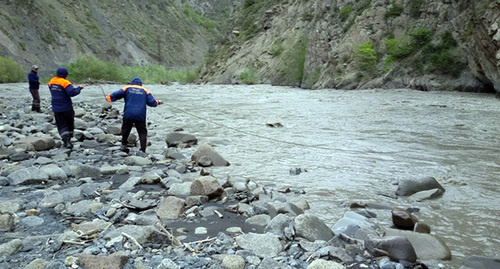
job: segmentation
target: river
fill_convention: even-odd
[[[249,178],[263,185],[272,183],[279,186],[305,190],[305,199],[310,203],[311,211],[331,226],[348,210],[351,202],[371,202],[403,207],[418,207],[421,211],[415,215],[432,227],[432,233],[442,238],[452,251],[453,259],[442,264],[457,268],[468,255],[498,256],[500,252],[500,210],[498,206],[500,199],[500,101],[490,94],[451,92],[422,92],[405,89],[393,90],[374,89],[353,91],[333,90],[303,90],[295,88],[264,85],[245,86],[241,85],[144,85],[158,98],[167,104],[147,111],[153,145],[147,151],[154,152],[165,146],[164,136],[178,127],[197,137],[200,143],[215,143],[217,152],[230,162],[232,166],[211,169],[215,177]],[[433,176],[447,189],[442,198],[417,203],[403,198],[391,198],[397,188],[393,183],[400,179],[425,177]],[[101,88],[107,93],[119,89],[119,85],[88,86],[74,101],[103,102]],[[292,176],[288,170],[297,168],[308,171]],[[270,127],[266,124],[277,123],[284,127]],[[121,109],[123,102],[112,104]],[[42,98],[49,94],[42,91]]]

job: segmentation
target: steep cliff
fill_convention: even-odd
[[[67,0],[63,1],[49,0],[1,0],[0,5],[0,54],[10,57],[28,69],[33,64],[38,64],[42,75],[46,75],[60,65],[72,62],[82,55],[93,55],[103,60],[124,64],[133,64],[142,65],[159,64],[171,68],[194,68],[201,64],[208,50],[210,38],[218,32],[215,23],[196,13],[190,6],[179,1],[171,0],[158,1],[154,0],[104,0],[91,0],[85,1]]]
[[[230,37],[217,47],[218,54],[203,69],[201,81],[221,83],[268,83],[297,86],[305,88],[335,88],[352,89],[372,87],[390,88],[399,87],[409,87],[421,90],[452,90],[489,92],[500,91],[500,1],[478,0],[446,0],[442,1],[420,0],[324,0],[270,1],[244,0],[234,22]]]

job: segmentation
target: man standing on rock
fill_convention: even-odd
[[[39,92],[39,85],[40,87],[39,77],[37,73],[38,71],[38,67],[37,65],[33,65],[31,69],[31,72],[28,74],[29,90],[31,94],[33,99],[32,102],[32,106],[31,111],[41,112],[40,104],[41,102]]]
[[[147,138],[146,115],[147,108],[146,105],[152,107],[162,104],[162,101],[155,99],[152,95],[149,90],[142,86],[142,82],[140,78],[136,77],[128,85],[119,90],[107,95],[106,99],[109,103],[124,98],[125,103],[124,107],[123,120],[121,130],[122,135],[121,150],[128,153],[129,149],[127,148],[128,140],[132,127],[135,125],[140,141],[140,149],[137,153],[138,156],[146,156]]]
[[[64,144],[64,147],[71,149],[73,146],[71,142],[74,132],[74,114],[75,114],[71,98],[79,94],[84,87],[84,85],[80,85],[75,88],[70,81],[65,78],[68,76],[68,70],[64,67],[59,67],[57,70],[56,76],[50,80],[48,86],[50,90],[52,98],[51,102],[58,131]]]

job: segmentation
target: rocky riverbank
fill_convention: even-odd
[[[258,182],[220,177],[210,172],[210,167],[230,165],[212,146],[205,144],[199,145],[196,137],[181,130],[165,134],[163,152],[148,151],[147,157],[135,156],[136,149],[127,154],[119,151],[120,129],[120,112],[109,105],[76,102],[76,131],[73,151],[62,148],[51,112],[35,113],[28,111],[28,99],[18,102],[5,96],[0,102],[0,171],[0,268],[291,268],[447,268],[441,261],[451,259],[451,251],[439,237],[431,233],[431,227],[418,220],[418,208],[396,208],[378,204],[351,203],[347,212],[334,226],[328,227],[316,216],[307,213],[309,206],[300,189],[281,188],[275,185],[260,186]],[[395,195],[417,200],[438,198],[445,190],[433,177],[397,182]],[[492,258],[471,257],[472,263],[480,261],[480,265],[495,264]],[[131,136],[130,144],[133,150],[137,139]],[[290,171],[299,175],[301,169]]]

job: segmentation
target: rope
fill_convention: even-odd
[[[172,105],[164,103],[164,105],[166,105],[174,109],[182,112],[191,116],[218,126],[228,129],[241,133],[252,136],[267,140],[285,144],[293,145],[303,147],[313,148],[327,150],[333,150],[332,148],[324,147],[317,145],[310,145],[299,143],[281,140],[263,136],[261,135],[246,131],[238,129],[207,119],[194,114],[182,109],[176,107]]]

